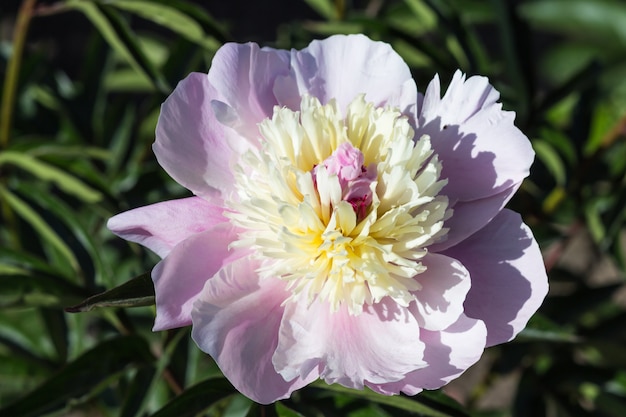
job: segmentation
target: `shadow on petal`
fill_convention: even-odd
[[[508,210],[504,210],[485,227],[461,243],[443,252],[461,261],[470,272],[472,285],[465,302],[465,310],[467,315],[483,320],[487,326],[489,333],[487,342],[489,346],[511,340],[526,324],[531,315],[537,310],[547,292],[548,286],[545,269],[539,248],[528,227],[523,224],[520,215]]]

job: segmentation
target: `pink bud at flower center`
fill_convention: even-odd
[[[364,156],[361,151],[348,142],[344,142],[322,163],[329,175],[337,175],[342,192],[342,199],[351,204],[359,220],[363,219],[366,215],[369,207],[372,202],[372,192],[371,185],[377,178],[377,173],[376,164],[372,163],[367,169],[364,165]],[[317,176],[317,165],[313,170],[314,178]]]

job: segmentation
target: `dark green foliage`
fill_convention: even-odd
[[[266,4],[276,24],[263,26],[263,18],[234,4],[185,0],[59,0],[52,2],[27,0],[0,4],[1,33],[0,68],[2,107],[0,143],[0,416],[89,415],[133,417],[148,416],[330,416],[617,417],[626,415],[626,312],[624,298],[626,255],[626,6],[621,0],[380,0],[358,1],[305,0],[287,9]],[[488,76],[501,93],[505,109],[517,112],[517,125],[529,136],[538,155],[531,174],[509,206],[522,214],[542,246],[552,293],[524,332],[514,342],[490,349],[473,369],[444,389],[415,396],[386,397],[317,382],[272,406],[260,406],[243,397],[224,379],[214,362],[194,346],[187,329],[152,334],[154,293],[148,273],[159,259],[148,251],[113,236],[104,226],[109,216],[130,208],[189,195],[160,169],[150,149],[160,105],[178,81],[192,71],[207,72],[213,55],[222,42],[252,40],[278,48],[300,48],[315,38],[356,31],[390,43],[408,61],[421,92],[436,72],[445,84],[456,69]]]

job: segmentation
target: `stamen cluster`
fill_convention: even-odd
[[[334,312],[344,303],[351,314],[360,315],[364,304],[376,303],[386,296],[406,307],[421,288],[414,277],[426,269],[419,260],[427,253],[427,246],[445,236],[444,221],[450,214],[447,198],[438,194],[446,182],[440,179],[441,165],[426,135],[414,141],[414,133],[407,120],[396,109],[376,107],[360,95],[350,103],[344,117],[333,100],[324,106],[315,97],[303,96],[299,112],[276,106],[272,117],[261,122],[259,128],[264,140],[262,149],[248,152],[236,168],[237,193],[228,204],[231,211],[228,215],[243,231],[235,245],[253,249],[262,260],[261,274],[265,278],[275,277],[289,281],[290,298],[311,302],[317,297],[327,301]]]

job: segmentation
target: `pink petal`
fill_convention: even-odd
[[[349,103],[359,94],[366,94],[366,100],[379,105],[389,104],[399,108],[403,112],[412,114],[417,100],[417,91],[408,66],[389,44],[373,41],[362,35],[336,35],[323,40],[315,40],[306,48],[300,51],[291,50],[291,76],[278,78],[274,90],[281,103],[293,109],[299,109],[301,95],[307,94],[317,97],[323,105],[333,98],[337,99],[340,110],[344,111]]]
[[[160,262],[156,265],[152,272],[152,278],[154,283],[156,296],[156,317],[154,327],[155,331],[184,326],[191,324],[191,312],[193,303],[200,293],[206,282],[219,271],[222,266],[231,262],[244,254],[240,252],[231,252],[227,246],[238,237],[230,223],[221,223],[209,230],[196,234],[181,242]]]
[[[234,179],[229,164],[238,155],[233,149],[234,145],[226,140],[223,126],[216,120],[211,103],[218,94],[210,84],[206,74],[192,73],[178,84],[175,90],[162,105],[156,131],[156,140],[152,147],[159,163],[173,179],[197,195],[204,196],[216,196],[233,188]]]
[[[195,234],[205,231],[226,220],[222,214],[224,210],[221,206],[212,204],[199,197],[191,197],[182,199],[162,202],[147,206],[138,208],[121,213],[109,219],[107,226],[113,233],[127,240],[138,243],[148,248],[163,258],[180,242]]]
[[[428,366],[412,371],[401,380],[396,382],[376,384],[367,384],[372,390],[386,395],[399,394],[401,391],[409,395],[414,395],[425,389],[436,389],[456,378],[480,358],[485,348],[486,330],[484,323],[479,320],[472,319],[462,315],[457,322],[444,331],[430,331],[422,330],[421,339],[425,345],[424,359]]]
[[[379,383],[400,379],[408,372],[424,366],[422,357],[424,345],[420,340],[420,330],[415,317],[404,308],[399,307],[393,302],[385,299],[378,304],[364,308],[363,313],[357,316],[350,315],[344,305],[336,312],[331,312],[328,303],[315,301],[309,307],[304,303],[289,302],[285,307],[285,314],[280,330],[279,344],[273,359],[277,371],[287,379],[306,374],[314,369],[319,369],[320,377],[330,384],[338,383],[347,387],[361,389],[367,383]]]
[[[488,82],[487,78],[475,76],[465,80],[465,76],[457,70],[445,95],[440,98],[439,80],[436,76],[428,87],[419,112],[416,137],[426,134],[430,136],[434,150],[439,156],[443,166],[442,178],[447,178],[448,182],[443,191],[452,201],[469,201],[484,198],[498,194],[502,195],[505,190],[517,187],[528,174],[534,157],[534,152],[527,137],[514,126],[514,113],[501,111],[501,104],[497,102],[499,94]]]
[[[481,199],[464,202],[458,202],[452,205],[453,211],[453,215],[445,221],[444,226],[449,229],[446,235],[446,240],[428,247],[431,252],[440,252],[459,243],[473,234],[482,228],[494,218],[504,207],[506,203],[516,191],[518,187],[512,187],[498,194]]]
[[[303,377],[293,378],[287,381],[277,373],[272,364],[272,356],[278,344],[278,333],[284,309],[281,304],[289,295],[285,290],[285,283],[278,279],[267,279],[259,282],[256,270],[257,264],[248,258],[242,258],[224,267],[207,283],[194,306],[192,337],[201,349],[213,357],[225,375],[240,392],[257,402],[267,404],[289,396],[294,391],[317,379],[317,372],[313,371]]]
[[[459,259],[471,273],[472,285],[465,303],[466,315],[485,321],[488,331],[487,345],[489,346],[509,341],[524,328],[531,315],[539,308],[548,290],[548,283],[545,269],[540,250],[530,230],[522,221],[520,215],[509,210],[504,210],[485,227],[459,244],[445,251],[446,255]]]
[[[414,278],[423,286],[420,290],[414,292],[416,299],[416,306],[415,316],[420,327],[427,330],[443,330],[456,322],[463,312],[463,303],[470,288],[470,280],[469,273],[459,261],[446,256],[430,253],[422,261],[427,270]]]
[[[273,90],[275,79],[279,76],[289,74],[289,52],[285,50],[277,50],[269,48],[261,48],[255,43],[238,44],[234,43],[227,43],[217,51],[208,74],[208,80],[220,94],[214,98],[219,101],[214,104],[218,119],[223,123],[237,131],[244,137],[253,140],[259,137],[257,124],[265,118],[273,116],[273,107],[279,103],[274,95]]]

